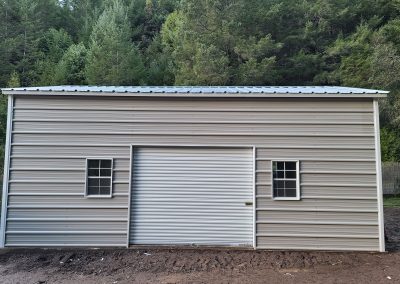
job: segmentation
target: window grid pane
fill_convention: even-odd
[[[87,163],[87,195],[92,196],[111,196],[112,180],[112,159],[90,159]]]
[[[273,189],[273,198],[297,198],[297,182],[298,177],[297,162],[289,161],[273,161],[272,165],[273,185],[272,183]]]

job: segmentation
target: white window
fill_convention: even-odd
[[[272,161],[272,195],[274,200],[300,200],[300,195],[299,172],[299,161]]]
[[[112,187],[113,165],[113,159],[87,159],[86,166],[86,196],[91,197],[112,197]]]

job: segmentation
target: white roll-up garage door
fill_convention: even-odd
[[[185,245],[252,246],[253,234],[253,152],[251,148],[244,149],[230,148],[170,147],[134,147],[133,156],[131,204],[130,237],[130,244]]]

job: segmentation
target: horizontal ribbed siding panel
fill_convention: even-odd
[[[19,157],[13,157],[11,167],[13,169],[23,169],[28,168],[34,170],[45,168],[49,168],[54,170],[61,169],[71,169],[85,171],[86,156],[84,157],[76,157],[62,158],[58,157],[54,158],[39,157],[35,158]],[[129,171],[129,156],[125,159],[114,159],[114,171],[121,170]]]
[[[315,174],[319,174],[323,173],[328,174],[328,173],[353,174],[358,172],[362,174],[371,173],[375,174],[375,170],[376,165],[374,160],[368,161],[311,161],[305,160],[307,161],[301,161],[300,169],[301,173]],[[257,172],[266,172],[271,171],[271,160],[258,160],[256,164],[257,168]]]
[[[276,111],[280,112],[283,109],[294,111],[305,108],[308,112],[318,110],[322,112],[336,110],[340,112],[350,111],[351,112],[363,111],[372,112],[373,108],[369,100],[358,100],[352,99],[340,100],[327,98],[322,100],[308,99],[290,99],[291,103],[287,103],[288,99],[268,99],[268,101],[261,99],[253,99],[213,98],[211,105],[209,100],[194,98],[185,99],[179,98],[168,98],[164,99],[160,98],[155,99],[131,98],[110,97],[96,98],[79,98],[80,104],[76,104],[77,97],[54,97],[50,98],[46,97],[35,96],[34,98],[30,97],[17,97],[15,108],[26,108],[31,109],[36,108],[41,109],[46,108],[55,109],[62,108],[77,109],[81,108],[88,109],[127,109],[131,111],[141,109],[160,109],[169,110],[172,108],[179,108],[187,110],[197,110],[202,109],[209,111],[214,109],[218,111],[231,109],[253,111]]]
[[[125,246],[126,244],[126,234],[108,234],[104,232],[95,234],[96,233],[84,233],[80,232],[76,234],[55,234],[50,232],[46,232],[42,234],[30,234],[26,232],[22,234],[18,234],[8,233],[6,236],[6,246],[10,247],[17,246],[24,246],[22,247],[30,246],[43,247],[60,246],[72,246],[70,247],[79,246]]]
[[[76,117],[83,118],[90,120],[102,120],[106,117],[111,120],[132,119],[139,121],[159,122],[162,116],[166,121],[170,120],[177,121],[181,120],[200,121],[205,123],[214,121],[229,122],[233,121],[250,122],[254,121],[265,122],[281,122],[302,121],[310,123],[315,122],[317,117],[319,123],[324,122],[338,123],[351,121],[354,123],[373,123],[372,116],[368,113],[331,113],[314,111],[315,115],[311,115],[307,113],[292,111],[289,116],[287,113],[271,112],[238,111],[224,112],[207,112],[185,111],[175,112],[170,110],[160,111],[151,111],[141,112],[104,110],[100,111],[96,110],[75,110]],[[71,110],[19,110],[19,114],[18,119],[33,120],[41,118],[54,119],[71,119]]]
[[[285,134],[293,132],[293,124],[289,123],[286,124],[266,123],[263,126],[259,121],[255,121],[247,124],[238,123],[234,124],[218,123],[209,124],[203,123],[199,124],[189,123],[185,124],[169,123],[162,122],[156,123],[125,123],[121,122],[107,123],[79,121],[77,122],[40,122],[34,131],[47,133],[52,132],[56,129],[57,132],[71,132],[71,128],[76,133],[82,132],[87,134],[89,126],[90,132],[102,132],[109,133],[118,132],[133,133],[137,132],[142,133],[156,133],[163,132],[167,129],[173,129],[178,132],[200,132],[209,133],[216,129],[221,129],[222,133],[229,133],[236,132],[250,134],[256,134],[263,135],[268,132]],[[328,134],[334,132],[346,134],[369,134],[373,133],[374,129],[373,125],[302,125],[300,124],[295,130],[295,132]],[[14,131],[18,133],[23,132],[32,132],[32,121],[26,122],[22,122],[14,121]]]
[[[301,184],[304,186],[321,186],[321,184],[329,186],[329,185],[333,186],[336,185],[339,187],[345,185],[348,187],[358,187],[362,186],[366,187],[370,186],[375,187],[376,179],[375,174],[350,174],[328,173],[316,173],[304,174],[302,172],[300,176],[301,180]],[[256,182],[259,183],[271,182],[271,172],[258,172],[256,175]]]
[[[258,121],[256,123],[277,121],[282,122],[302,121],[310,123],[321,123],[325,122],[338,124],[342,123],[373,123],[372,117],[369,112],[343,112],[331,113],[315,109],[314,111],[309,109],[309,112],[300,112],[292,111],[289,116],[286,112],[268,111],[257,112],[253,110],[246,111],[242,111],[238,108],[234,111],[186,111],[158,110],[154,111],[148,110],[144,111],[140,110],[133,111],[127,110],[122,111],[112,110],[74,110],[75,118],[83,118],[87,120],[98,120],[102,121],[106,117],[110,121],[128,120],[156,122],[160,121],[162,116],[166,121],[176,121],[188,119],[189,121],[214,122],[226,122],[230,123],[235,121],[248,122]],[[17,119],[23,120],[48,119],[60,120],[67,119],[71,119],[71,110],[19,110],[19,115]]]
[[[257,241],[260,245],[259,244],[259,248],[270,249],[291,249],[300,250],[304,249],[311,250],[361,250],[368,251],[375,250],[375,251],[379,250],[378,235],[376,235],[376,238],[340,238],[334,237],[330,238],[320,237],[303,237],[299,236],[289,237],[278,236],[272,237],[257,237]]]
[[[377,200],[353,200],[339,199],[335,200],[305,199],[299,202],[293,201],[284,201],[282,200],[276,201],[269,198],[259,197],[261,198],[257,198],[257,210],[262,210],[275,209],[284,210],[285,208],[289,208],[292,210],[298,210],[300,211],[305,209],[310,210],[362,210],[366,211],[370,210],[375,211],[377,210]]]
[[[10,195],[17,194],[51,194],[60,194],[64,193],[84,196],[84,180],[80,183],[57,183],[57,181],[50,183],[37,183],[27,182],[11,183],[9,187],[9,191]],[[129,188],[128,183],[113,183],[113,194],[129,194]]]
[[[342,199],[350,199],[354,200],[361,199],[376,199],[376,187],[362,187],[340,186],[316,186],[302,185],[301,188],[301,195],[302,199],[307,199],[314,198],[323,199],[325,198],[330,200],[335,199],[339,200]],[[256,195],[259,197],[271,197],[272,193],[271,186],[269,185],[256,185]]]
[[[322,183],[333,184],[337,183],[346,184],[352,184],[356,185],[361,184],[370,184],[375,187],[376,179],[376,174],[361,174],[363,175],[357,174],[324,174],[326,173],[319,174],[315,174],[309,173],[311,174],[301,174],[301,183],[308,184],[317,183]]]
[[[371,159],[375,158],[375,152],[373,149],[369,150],[360,150],[352,149],[354,150],[338,149],[332,149],[328,150],[322,149],[285,149],[285,151],[277,151],[276,149],[258,148],[256,152],[258,159],[277,159],[281,158],[292,159],[300,159],[304,158],[309,159],[317,158],[322,159],[329,159],[333,158],[338,159],[364,159],[368,158]],[[371,136],[371,141],[373,138]]]
[[[46,231],[83,231],[81,232],[90,231],[104,231],[104,228],[107,228],[107,230],[120,231],[125,231],[127,225],[126,221],[102,221],[101,225],[105,227],[103,228],[99,228],[99,222],[95,221],[81,221],[76,219],[71,221],[66,220],[44,221],[29,220],[23,221],[17,221],[11,222],[7,230],[16,232],[21,231],[31,231],[35,232]]]
[[[330,197],[338,199],[357,198],[365,198],[376,199],[376,187],[355,187],[347,186],[343,187],[325,186],[302,186],[301,189],[302,196],[308,198],[317,196],[321,198]]]
[[[199,148],[195,147],[186,148],[168,147],[157,148],[135,147],[133,158],[134,162],[133,166],[130,235],[130,243],[135,244],[162,244],[233,245],[242,245],[251,246],[253,237],[253,206],[246,206],[245,202],[253,200],[252,190],[253,186],[253,149]]]
[[[19,181],[24,180],[43,180],[56,181],[60,179],[60,172],[63,176],[63,179],[68,180],[85,182],[85,169],[79,168],[74,169],[66,169],[58,171],[52,170],[45,170],[43,169],[38,171],[36,170],[11,170],[10,177],[11,181],[15,180]],[[129,171],[117,171],[113,170],[113,181],[129,181]]]
[[[286,224],[257,224],[257,236],[280,235],[278,234],[289,235],[307,234],[311,236],[315,235],[327,237],[335,235],[336,236],[344,236],[371,237],[372,234],[374,238],[378,235],[378,225],[355,225],[355,224],[344,226],[346,225],[304,224],[298,224],[288,223]]]
[[[78,208],[80,209],[72,208],[12,208],[8,209],[7,218],[36,218],[40,219],[55,218],[96,218],[106,220],[109,218],[126,219],[127,217],[127,210],[118,208],[115,209],[111,208],[90,208],[88,205],[88,208]],[[12,220],[7,223],[12,226]],[[104,228],[99,221],[99,227]],[[95,201],[91,200],[90,202],[92,203]]]
[[[290,222],[294,223],[303,222],[316,222],[328,224],[333,222],[338,224],[345,223],[361,223],[378,224],[377,215],[376,213],[342,212],[325,212],[316,210],[314,211],[302,211],[300,210],[295,212],[282,210],[278,211],[270,211],[266,210],[264,211],[257,211],[257,222]]]
[[[366,172],[376,172],[376,165],[374,161],[366,162],[350,162],[352,161],[344,162],[317,162],[301,162],[301,170],[308,172],[318,171],[316,172],[323,171],[335,171],[345,173],[357,171]]]
[[[84,206],[89,203],[93,203],[97,206],[107,205],[122,206],[128,207],[126,202],[127,198],[118,196],[112,198],[112,202],[107,198],[101,198],[91,202],[89,198],[85,198],[82,196],[34,196],[15,196],[11,195],[9,198],[9,207],[40,206],[64,206],[68,205],[75,206]]]
[[[121,151],[124,149],[117,149],[129,144],[134,140],[136,144],[148,144],[150,140],[154,144],[161,144],[170,143],[171,145],[178,144],[193,143],[193,137],[196,137],[196,144],[206,144],[210,143],[221,146],[228,145],[236,145],[241,146],[247,144],[251,141],[260,147],[271,148],[270,150],[289,148],[293,152],[302,152],[306,155],[314,150],[322,152],[334,152],[347,151],[354,154],[361,153],[358,157],[362,157],[367,153],[373,152],[373,144],[371,140],[374,136],[366,137],[316,137],[320,134],[314,134],[306,138],[300,134],[295,137],[293,132],[286,135],[278,135],[278,137],[272,137],[268,134],[255,136],[244,133],[233,133],[228,136],[221,136],[219,132],[214,129],[215,135],[211,136],[206,134],[202,135],[198,132],[194,131],[188,131],[182,135],[173,135],[165,129],[163,134],[153,135],[142,135],[138,133],[125,134],[121,135],[115,133],[101,134],[93,134],[89,135],[84,133],[78,134],[13,134],[13,143],[17,148],[20,144],[29,147],[35,146],[39,148],[43,145],[48,148],[51,147],[65,147],[66,150],[73,147],[77,148],[80,147],[84,149],[90,146],[116,147],[116,151]],[[71,149],[70,151],[77,151],[77,149]],[[70,155],[77,155],[71,152]],[[348,158],[353,158],[350,154]],[[121,154],[124,152],[116,152]],[[19,153],[16,150],[15,154]],[[95,146],[93,142],[96,141]]]
[[[11,155],[34,155],[46,157],[74,156],[81,156],[83,160],[87,157],[101,156],[102,157],[107,156],[111,157],[120,156],[124,156],[129,157],[129,146],[121,146],[105,147],[93,146],[93,144],[98,143],[98,140],[93,140],[91,145],[77,147],[69,146],[56,146],[51,148],[51,150],[49,146],[38,145],[32,146],[25,146],[12,145]],[[43,167],[46,167],[46,164],[43,164]]]

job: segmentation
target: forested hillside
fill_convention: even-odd
[[[400,25],[400,0],[172,0],[0,0],[0,87],[72,84],[123,85],[342,85],[392,90],[389,99],[381,104],[383,160],[400,160]],[[4,137],[5,117],[4,97],[1,106],[2,127],[0,135]]]

